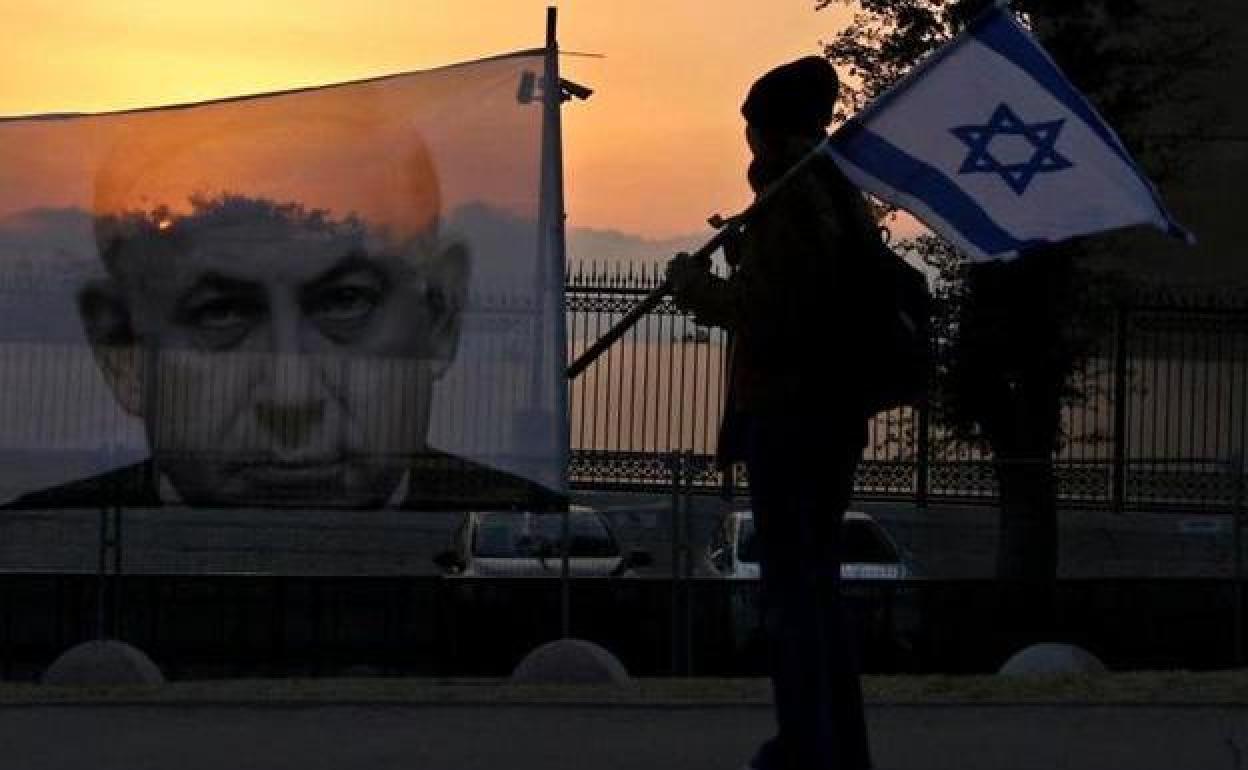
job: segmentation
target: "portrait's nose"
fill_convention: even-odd
[[[309,447],[321,433],[326,417],[328,394],[314,357],[304,354],[275,354],[270,354],[267,381],[255,404],[255,419],[258,426],[268,439],[284,450],[289,450]]]
[[[271,298],[271,314],[266,336],[262,337],[264,349],[257,351],[262,380],[253,400],[255,430],[259,432],[260,445],[287,455],[314,457],[329,448],[318,445],[331,439],[328,424],[333,401],[334,367],[318,344],[319,336],[310,331],[294,297],[276,293]]]
[[[267,339],[267,350],[278,359],[310,352],[306,341],[303,336],[303,322],[296,303],[292,298],[275,293],[270,302],[271,315],[269,320]]]

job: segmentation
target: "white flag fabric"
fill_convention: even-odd
[[[1174,221],[1117,136],[1008,10],[997,5],[970,24],[966,30],[836,132],[826,147],[843,171],[861,188],[908,211],[975,260],[1012,257],[1032,248],[1078,236],[1146,223],[1190,241],[1192,237]]]
[[[0,503],[29,508],[117,505],[257,506],[447,510],[559,506],[565,491],[567,414],[563,406],[562,257],[541,234],[543,146],[543,50],[539,50],[359,82],[190,105],[94,115],[55,115],[0,119]]]

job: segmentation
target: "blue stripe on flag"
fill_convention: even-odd
[[[1063,75],[1052,60],[1026,32],[1019,27],[1007,10],[996,8],[985,15],[981,23],[976,23],[970,31],[974,38],[1028,74],[1094,131],[1139,178],[1151,197],[1169,233],[1193,244],[1195,240],[1192,234],[1176,222],[1164,205],[1157,190],[1131,157],[1111,128],[1100,118],[1087,100]]]
[[[1081,118],[1127,164],[1134,166],[1131,159],[1118,139],[1097,115],[1085,99],[1064,76],[1056,66],[1028,35],[1021,30],[1008,15],[1007,11],[998,10],[991,14],[987,22],[977,27],[972,34],[981,43],[1026,72],[1066,107]]]
[[[910,155],[871,131],[852,118],[835,134],[833,149],[864,171],[877,178],[886,185],[921,201],[954,228],[969,242],[988,255],[1015,253],[1040,245],[1042,241],[1024,241],[1016,238],[1003,229],[967,194],[953,180],[936,168]]]

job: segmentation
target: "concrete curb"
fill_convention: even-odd
[[[508,707],[683,710],[772,709],[771,702],[710,700],[699,701],[655,700],[556,699],[544,698],[439,700],[431,698],[355,699],[340,700],[320,699],[274,699],[114,698],[103,696],[97,698],[35,699],[0,701],[0,710],[36,707],[77,708],[260,708],[283,709],[358,708],[376,709],[393,708],[461,708]],[[1194,703],[1185,702],[1092,701],[1082,702],[1050,700],[994,702],[990,701],[866,701],[867,708],[910,709],[942,708],[1063,709],[1107,709],[1220,710],[1248,708],[1248,699],[1240,701]]]

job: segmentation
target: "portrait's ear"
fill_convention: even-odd
[[[430,316],[430,356],[432,360],[434,377],[440,377],[448,369],[456,355],[462,324],[462,316],[467,297],[467,287],[470,269],[470,258],[466,247],[461,243],[453,243],[444,249],[432,260],[426,298]]]
[[[143,381],[142,358],[136,339],[128,304],[119,286],[112,280],[105,279],[88,283],[78,294],[78,309],[96,362],[122,408],[129,414],[141,417],[143,412],[142,385]]]

